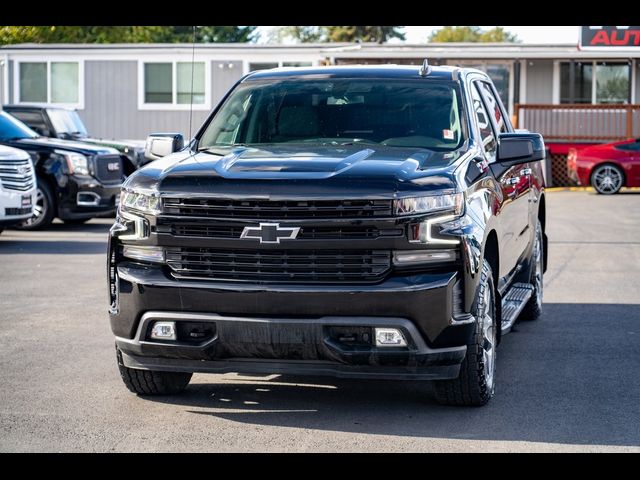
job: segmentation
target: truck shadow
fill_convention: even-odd
[[[640,306],[607,304],[545,304],[543,318],[536,322],[517,324],[515,332],[505,337],[499,350],[496,397],[483,408],[444,407],[434,403],[429,383],[369,381],[283,376],[197,376],[184,395],[152,399],[155,401],[184,406],[193,415],[212,416],[246,424],[276,426],[358,433],[438,438],[561,443],[565,444],[639,446],[640,399],[640,341]]]

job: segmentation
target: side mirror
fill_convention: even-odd
[[[543,160],[545,157],[545,146],[543,138],[540,134],[534,133],[504,133],[499,135],[499,144],[497,154],[497,162],[506,165],[512,165]]]
[[[182,134],[174,133],[155,133],[148,136],[145,145],[145,157],[150,161],[158,159],[180,150],[184,147],[184,138]]]

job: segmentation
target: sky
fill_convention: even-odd
[[[578,44],[579,26],[504,26],[505,30],[515,34],[524,43],[567,43]],[[429,35],[433,30],[441,28],[441,26],[405,26],[404,30],[406,37],[406,43],[425,43]],[[275,27],[267,26],[262,26],[258,29],[263,35],[263,42],[268,31]],[[481,26],[482,29],[490,29],[494,26]],[[389,43],[398,43],[397,39]]]

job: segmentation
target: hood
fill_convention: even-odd
[[[105,155],[118,154],[119,152],[113,148],[75,141],[44,137],[39,137],[35,138],[27,138],[14,141],[16,145],[21,145],[39,147],[49,147],[52,149],[58,149],[80,153],[88,155],[95,155],[100,154]]]
[[[80,141],[114,148],[118,150],[123,151],[126,147],[130,150],[139,151],[144,151],[145,147],[145,141],[141,140],[118,140],[104,139],[89,137],[83,137]]]
[[[0,145],[0,160],[21,160],[25,159],[30,158],[28,153],[20,149],[14,148],[8,146]]]
[[[452,165],[466,151],[462,149],[454,152],[438,152],[416,148],[353,145],[347,146],[279,146],[260,148],[240,147],[193,152],[180,152],[151,163],[130,177],[125,186],[157,189],[166,194],[185,192],[206,194],[214,192],[230,196],[272,198],[283,196],[298,195],[307,197],[335,195],[343,198],[347,195],[371,195],[381,198],[392,197],[399,192],[452,189],[456,188]]]

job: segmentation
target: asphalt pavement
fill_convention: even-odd
[[[106,235],[111,220],[94,220],[80,227],[56,223],[49,231],[29,232],[7,230],[0,237],[0,451],[286,451],[290,452],[357,451],[440,452],[463,451],[640,451],[640,194],[634,191],[606,198],[590,192],[548,192],[549,268],[545,277],[544,315],[539,321],[517,324],[514,332],[505,337],[499,349],[496,396],[485,408],[440,407],[432,400],[430,384],[402,382],[362,381],[283,376],[195,375],[184,395],[159,398],[139,398],[126,390],[117,372],[112,334],[108,324],[106,278]]]

